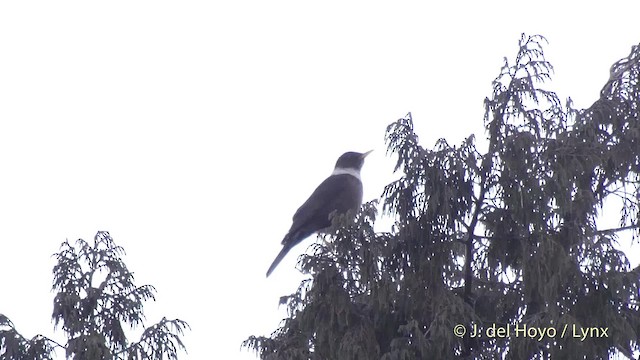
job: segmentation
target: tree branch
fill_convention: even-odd
[[[636,229],[640,228],[640,224],[635,224],[621,227],[598,230],[595,231],[595,234],[600,235],[604,234],[615,233],[621,231]],[[504,239],[504,237],[487,236],[481,235],[474,235],[471,237],[478,239],[493,240],[500,239]],[[509,239],[520,240],[525,240],[527,237],[514,237],[510,236]]]

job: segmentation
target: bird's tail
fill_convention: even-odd
[[[287,244],[285,244],[282,249],[278,254],[270,266],[266,274],[267,278],[269,276],[281,261],[287,254],[291,248],[292,247]]]

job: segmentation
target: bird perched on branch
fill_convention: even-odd
[[[288,232],[282,240],[283,247],[267,271],[266,276],[270,275],[280,262],[293,247],[312,234],[325,229],[331,226],[330,215],[335,212],[335,214],[344,214],[350,211],[355,213],[362,204],[363,188],[360,176],[360,171],[364,163],[364,159],[372,150],[364,153],[350,152],[344,153],[337,161],[333,173],[319,185],[311,195],[293,216],[293,222]]]

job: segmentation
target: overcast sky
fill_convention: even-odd
[[[546,86],[564,98],[571,96],[577,107],[590,106],[607,80],[611,64],[628,54],[632,45],[640,43],[639,1],[597,3],[601,6],[555,1],[517,2],[438,2],[170,1],[2,1],[0,13],[0,312],[8,316],[25,337],[41,334],[63,341],[51,324],[53,254],[64,240],[91,239],[98,230],[107,230],[126,251],[125,262],[140,284],[153,284],[157,290],[157,301],[146,305],[148,325],[164,317],[185,319],[193,328],[184,335],[189,354],[181,359],[256,359],[252,352],[240,351],[240,343],[250,335],[269,335],[286,313],[277,307],[279,297],[294,292],[303,277],[294,269],[297,256],[314,240],[314,236],[292,250],[268,280],[264,275],[290,225],[291,216],[319,182],[329,175],[338,156],[346,151],[375,150],[364,166],[365,201],[377,198],[394,175],[391,159],[385,157],[384,134],[387,125],[411,111],[423,146],[430,146],[441,136],[455,144],[473,132],[482,138],[483,101],[506,56],[513,58],[521,32],[545,35],[547,59],[555,66],[554,81]]]

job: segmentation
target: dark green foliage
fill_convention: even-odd
[[[170,320],[163,318],[161,322],[146,329],[138,342],[128,343],[123,326],[128,323],[128,327],[143,326],[143,302],[150,299],[154,300],[155,289],[148,285],[138,287],[134,283],[134,278],[121,259],[125,251],[115,244],[109,233],[101,231],[97,233],[92,244],[80,239],[72,246],[67,240],[62,244],[60,252],[55,254],[57,262],[53,270],[54,276],[53,289],[56,293],[52,317],[56,326],[60,325],[68,339],[66,347],[39,335],[31,340],[27,340],[17,333],[12,323],[4,316],[0,314],[0,360],[19,359],[51,359],[56,346],[64,349],[66,358],[76,360],[121,359],[177,359],[177,350],[185,348],[180,338],[188,324],[180,319]]]
[[[355,222],[340,221],[330,242],[316,245],[312,254],[302,258],[301,269],[313,278],[304,282],[295,294],[282,299],[290,315],[270,337],[250,337],[243,345],[255,349],[262,359],[491,359],[574,358],[607,359],[617,353],[628,355],[640,349],[640,268],[631,268],[625,254],[617,248],[618,233],[627,230],[638,236],[640,189],[640,46],[634,46],[629,56],[615,64],[598,100],[588,109],[578,110],[563,104],[553,92],[539,88],[553,70],[544,57],[541,36],[522,36],[514,62],[506,60],[493,85],[493,94],[485,102],[486,145],[480,148],[472,135],[456,147],[440,139],[432,150],[421,147],[410,114],[387,127],[388,150],[398,156],[396,167],[404,175],[384,189],[382,210],[394,216],[396,221],[391,233],[375,233],[372,228],[377,212],[375,203],[365,204]],[[609,208],[619,205],[620,228],[604,230],[597,225],[605,202]],[[532,337],[514,334],[516,325],[557,330],[555,335]],[[474,325],[481,329],[510,326],[510,336],[468,336]],[[573,328],[608,329],[606,335],[593,333],[582,341],[573,337]],[[452,331],[460,323],[470,331],[458,338]]]
[[[41,360],[51,359],[51,355],[53,351],[53,345],[49,340],[44,337],[39,335],[31,339],[26,339],[16,331],[12,322],[5,316],[0,313],[0,359],[5,360],[22,360],[26,359]]]

